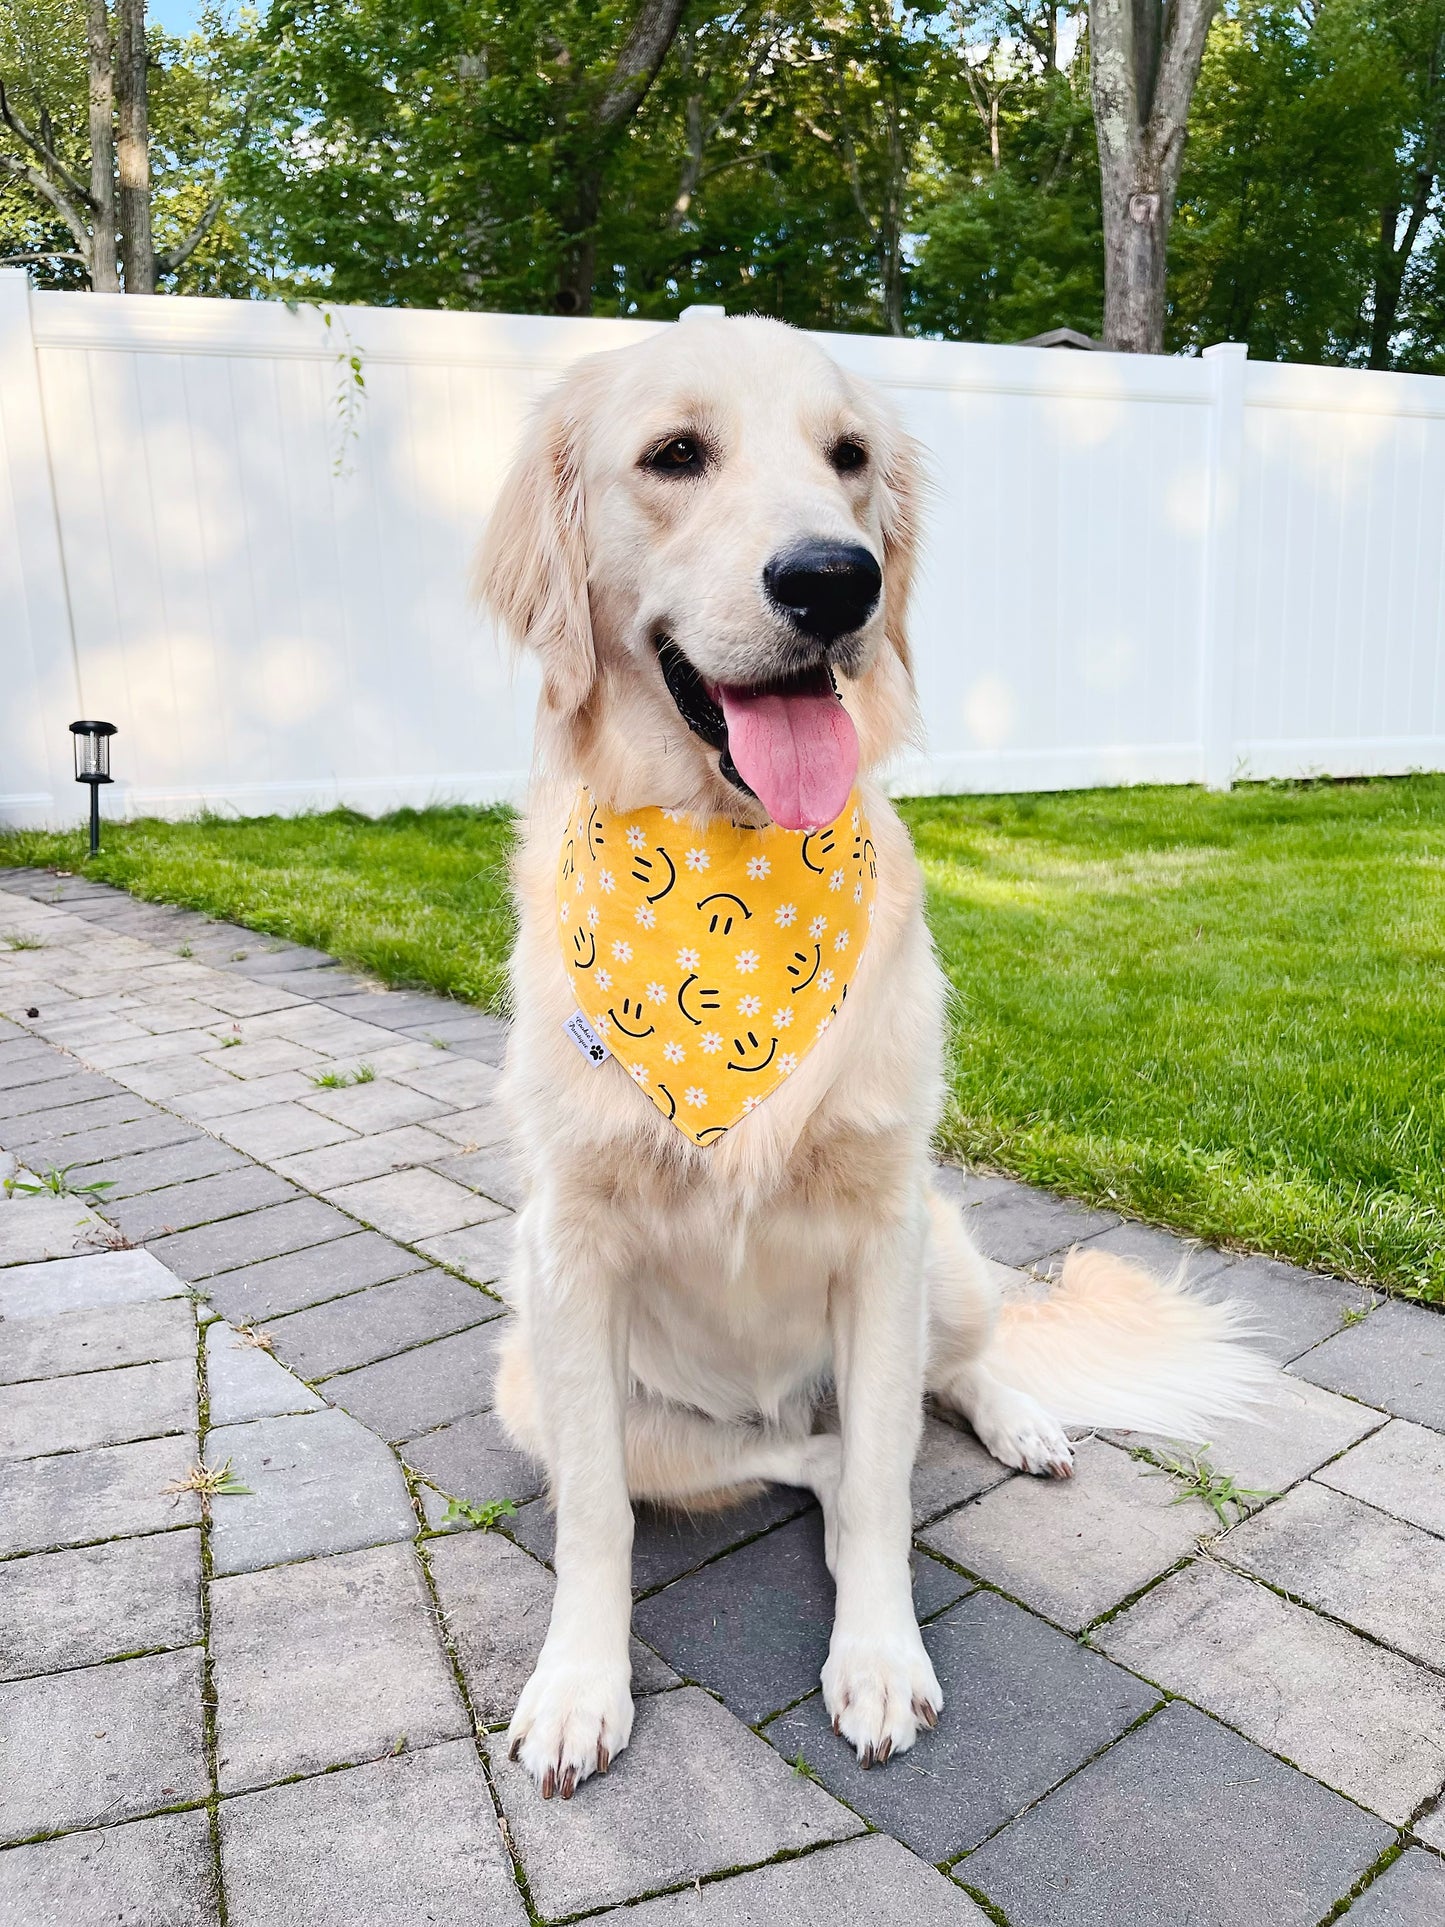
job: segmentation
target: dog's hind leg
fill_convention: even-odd
[[[937,1399],[966,1418],[985,1448],[1004,1464],[1036,1474],[1070,1477],[1073,1469],[1073,1453],[1064,1429],[1032,1395],[1002,1383],[985,1362],[998,1318],[999,1292],[986,1262],[968,1240],[955,1208],[935,1193],[930,1195],[927,1251],[925,1266],[929,1314],[926,1389]]]

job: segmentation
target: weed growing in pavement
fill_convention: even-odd
[[[210,1520],[211,1499],[216,1496],[253,1496],[253,1492],[232,1475],[232,1462],[229,1457],[220,1466],[210,1467],[198,1463],[192,1466],[183,1477],[172,1481],[160,1489],[163,1495],[172,1496],[175,1503],[185,1493],[195,1493],[199,1496],[203,1519]]]
[[[46,947],[43,940],[33,936],[17,933],[6,935],[3,940],[7,949],[13,952],[28,951],[39,951]]]
[[[32,1181],[15,1176],[5,1180],[3,1187],[6,1196],[10,1198],[45,1195],[58,1197],[73,1196],[97,1201],[114,1187],[115,1181],[103,1180],[76,1182],[70,1179],[70,1172],[80,1167],[77,1162],[63,1167],[50,1167]]]
[[[1146,1464],[1147,1476],[1169,1476],[1182,1487],[1171,1504],[1178,1505],[1195,1497],[1209,1506],[1226,1529],[1238,1523],[1248,1509],[1249,1502],[1271,1500],[1281,1495],[1275,1491],[1239,1487],[1233,1476],[1219,1472],[1206,1458],[1211,1446],[1207,1444],[1181,1458],[1167,1458],[1144,1448],[1135,1448],[1130,1456]],[[1234,1519],[1228,1516],[1227,1507],[1234,1507]]]
[[[312,1077],[311,1081],[315,1087],[322,1089],[343,1089],[356,1085],[369,1083],[375,1080],[376,1074],[375,1070],[370,1064],[362,1064],[353,1071],[347,1072],[331,1071]]]

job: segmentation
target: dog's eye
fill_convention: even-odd
[[[704,451],[699,441],[694,436],[675,436],[650,451],[644,459],[644,465],[656,472],[668,474],[699,473],[704,463]]]
[[[829,455],[830,462],[837,472],[846,473],[858,470],[866,465],[868,458],[867,450],[856,440],[846,437],[839,440],[832,448]]]

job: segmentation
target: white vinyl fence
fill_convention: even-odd
[[[81,715],[117,723],[109,813],[282,812],[342,802],[371,812],[410,802],[517,798],[527,769],[533,690],[467,606],[468,560],[531,401],[577,355],[645,337],[652,324],[381,310],[335,310],[233,302],[30,292],[22,272],[0,269],[0,822],[47,825],[79,817],[67,725]],[[832,336],[830,352],[890,391],[931,453],[937,486],[913,631],[929,749],[893,773],[899,793],[1230,780],[1246,775],[1386,773],[1445,766],[1445,379],[1252,363],[1227,344],[1194,361]],[[351,351],[361,356],[364,390],[348,376]]]

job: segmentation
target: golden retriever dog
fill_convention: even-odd
[[[931,1180],[930,1144],[943,1101],[944,986],[923,916],[921,879],[907,834],[873,773],[919,729],[906,623],[919,511],[919,452],[884,401],[800,332],[763,318],[693,319],[631,347],[581,360],[540,407],[490,520],[478,567],[481,600],[541,666],[535,773],[514,867],[519,916],[505,1091],[526,1190],[507,1293],[517,1315],[498,1368],[497,1409],[514,1440],[543,1464],[556,1514],[556,1595],[545,1643],[510,1724],[509,1744],[547,1799],[606,1769],[629,1741],[632,1500],[696,1507],[728,1502],[765,1480],[811,1489],[821,1505],[837,1605],[821,1687],[834,1724],[866,1766],[902,1752],[939,1719],[943,1697],[916,1623],[910,1583],[910,1481],[926,1393],[963,1418],[1005,1465],[1064,1479],[1073,1465],[1065,1425],[1142,1427],[1184,1437],[1242,1405],[1263,1376],[1230,1306],[1209,1304],[1105,1254],[1075,1253],[1047,1297],[1001,1308],[994,1275]],[[582,792],[614,818],[660,809],[700,837],[717,824],[807,833],[833,821],[856,794],[876,847],[873,922],[843,1003],[783,1081],[728,1129],[695,1143],[611,1056],[578,1050],[578,996],[559,933],[559,860]]]

